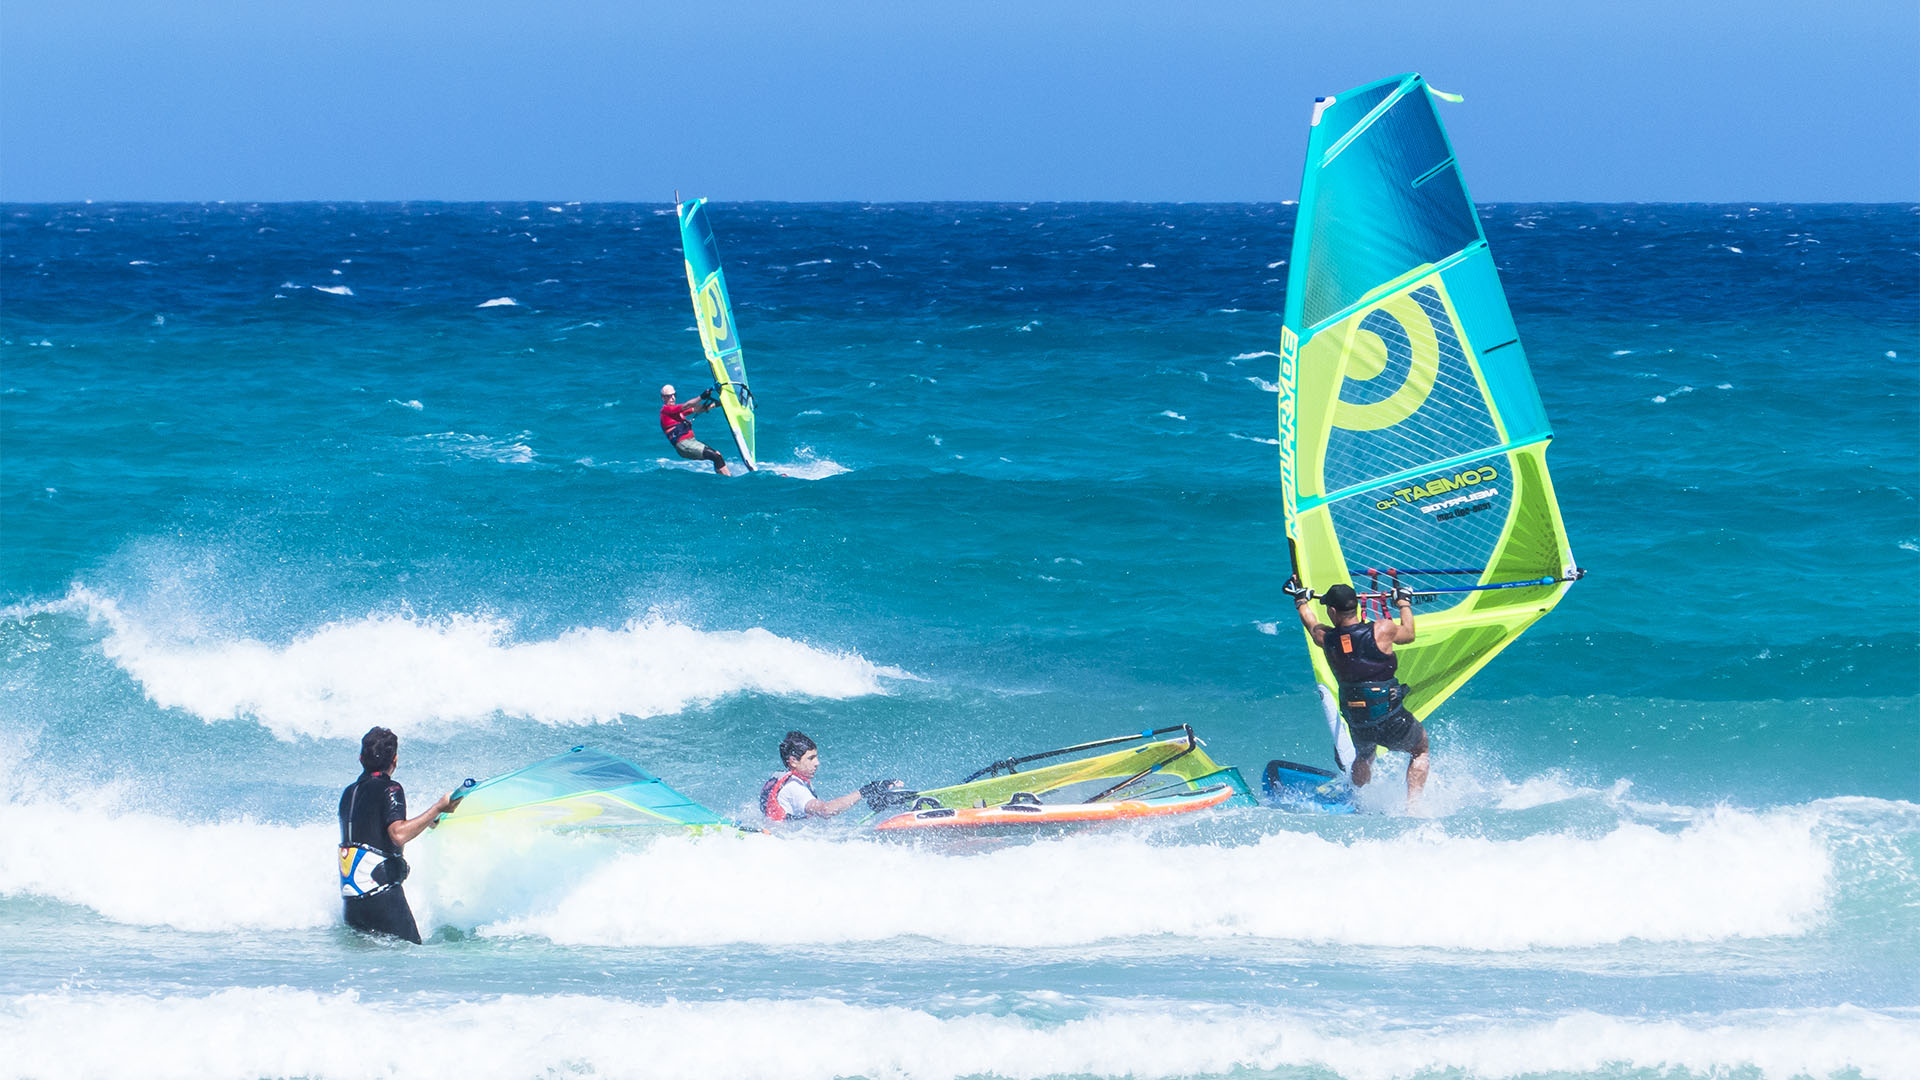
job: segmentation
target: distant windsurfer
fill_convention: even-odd
[[[774,822],[812,818],[829,818],[842,813],[864,799],[877,811],[906,793],[900,780],[875,780],[848,794],[829,800],[822,800],[815,796],[810,783],[821,765],[816,743],[801,731],[790,731],[780,742],[778,752],[785,771],[769,779],[762,787],[761,804],[765,817]]]
[[[661,428],[667,439],[681,457],[690,460],[706,460],[712,462],[716,473],[723,475],[731,475],[724,457],[717,451],[699,441],[693,434],[691,417],[714,409],[718,404],[711,391],[704,392],[695,401],[682,405],[676,403],[676,388],[670,384],[661,387],[662,408],[660,414]]]
[[[439,815],[452,807],[451,795],[443,795],[427,811],[409,820],[406,815],[404,789],[391,776],[397,764],[397,735],[382,727],[374,727],[364,735],[359,758],[364,772],[342,792],[339,808],[340,833],[340,876],[345,922],[362,931],[387,934],[419,944],[422,940],[401,885],[409,871],[401,852],[407,842],[434,825]]]
[[[1394,651],[1395,644],[1411,644],[1415,639],[1415,620],[1412,609],[1412,590],[1404,586],[1395,587],[1390,597],[1399,618],[1368,620],[1359,615],[1359,596],[1349,584],[1334,585],[1320,598],[1333,621],[1331,628],[1319,622],[1310,606],[1316,594],[1291,578],[1284,589],[1294,601],[1300,621],[1314,642],[1323,652],[1338,684],[1338,706],[1351,734],[1355,755],[1349,773],[1356,789],[1369,783],[1376,746],[1411,755],[1406,776],[1409,805],[1418,800],[1428,776],[1428,739],[1422,724],[1403,705],[1407,687],[1396,679],[1399,658]]]

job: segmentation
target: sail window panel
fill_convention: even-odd
[[[1500,544],[1513,501],[1511,478],[1504,476],[1445,495],[1407,502],[1391,486],[1339,500],[1329,507],[1353,585],[1361,591],[1386,591],[1395,583],[1386,571],[1417,569],[1484,569]],[[1479,575],[1403,575],[1398,581],[1415,588],[1475,585]],[[1420,614],[1432,614],[1456,606],[1472,593],[1439,594],[1421,603]],[[1379,571],[1377,581],[1370,580],[1369,571]]]
[[[1451,151],[1426,93],[1409,93],[1396,100],[1332,160],[1319,167],[1312,216],[1302,320],[1310,328],[1359,302],[1367,293],[1417,267],[1437,263],[1480,239],[1479,225],[1451,159]]]

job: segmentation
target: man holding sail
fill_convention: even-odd
[[[683,405],[677,404],[675,387],[668,383],[661,388],[662,406],[660,414],[661,428],[666,438],[681,457],[690,460],[712,461],[716,474],[731,475],[723,455],[694,438],[690,418],[717,407],[718,403],[710,391],[702,394],[696,401]]]
[[[1337,584],[1318,598],[1327,607],[1333,626],[1321,624],[1310,607],[1316,595],[1293,578],[1285,586],[1302,624],[1317,647],[1322,649],[1338,685],[1338,707],[1348,726],[1356,752],[1349,774],[1356,789],[1369,783],[1376,746],[1411,755],[1406,776],[1409,806],[1418,800],[1428,775],[1428,738],[1421,723],[1403,705],[1406,687],[1396,679],[1399,658],[1394,651],[1395,644],[1409,644],[1416,640],[1411,588],[1396,586],[1391,595],[1398,619],[1366,620],[1359,613],[1359,596],[1349,584]]]

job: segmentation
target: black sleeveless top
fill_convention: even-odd
[[[1322,647],[1335,678],[1343,685],[1391,681],[1395,679],[1399,656],[1382,652],[1375,641],[1373,623],[1367,619],[1345,627],[1327,626]]]

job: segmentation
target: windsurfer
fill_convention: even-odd
[[[660,425],[667,439],[681,457],[690,460],[706,460],[712,462],[716,473],[730,476],[729,468],[723,456],[694,437],[690,418],[715,408],[718,404],[711,391],[703,392],[697,400],[683,405],[676,403],[676,388],[669,384],[661,387],[662,406],[660,414]]]
[[[1314,642],[1323,651],[1339,687],[1339,706],[1348,726],[1356,754],[1349,773],[1356,788],[1368,784],[1377,746],[1411,755],[1406,776],[1409,805],[1418,800],[1428,776],[1428,739],[1422,724],[1402,704],[1407,687],[1396,679],[1399,658],[1394,651],[1395,644],[1411,644],[1415,639],[1415,620],[1412,608],[1412,589],[1397,586],[1390,596],[1399,618],[1368,620],[1360,616],[1358,595],[1349,584],[1337,584],[1320,597],[1334,625],[1321,624],[1310,607],[1315,594],[1291,578],[1284,589],[1294,601],[1300,621]]]
[[[417,944],[422,940],[401,885],[409,871],[401,852],[406,843],[434,825],[439,815],[452,807],[451,795],[442,795],[428,810],[410,820],[406,815],[404,789],[391,775],[397,764],[397,735],[382,727],[374,727],[364,735],[359,758],[364,772],[343,790],[339,806],[341,887],[346,924],[359,930],[388,934]]]
[[[790,731],[780,742],[778,750],[785,771],[772,777],[762,786],[761,805],[765,817],[776,822],[798,819],[834,817],[865,799],[876,812],[905,792],[902,781],[892,779],[872,781],[853,792],[826,801],[815,796],[810,783],[821,765],[816,743],[802,732]]]

